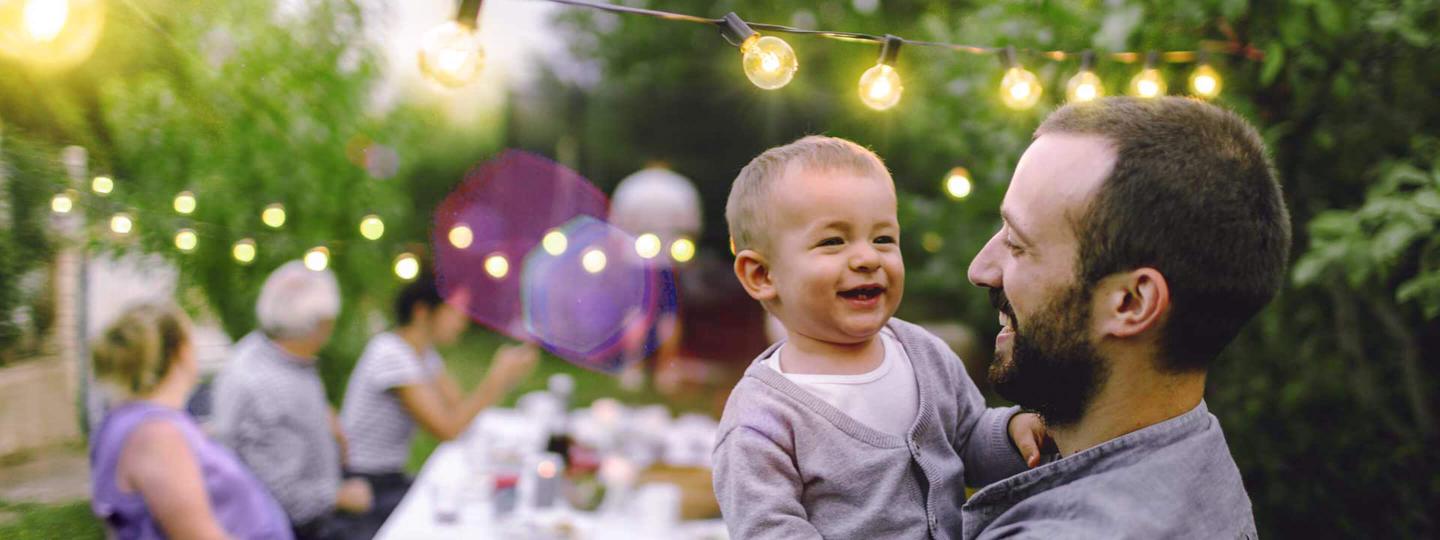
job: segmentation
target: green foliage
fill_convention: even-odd
[[[50,506],[27,503],[11,503],[0,500],[0,512],[17,514],[16,520],[0,526],[0,538],[15,540],[45,540],[61,538],[70,539],[101,539],[105,537],[105,532],[100,522],[93,516],[88,502],[81,501],[67,504]]]
[[[0,221],[0,366],[7,362],[8,356],[16,352],[15,347],[23,331],[13,315],[17,310],[37,303],[26,295],[35,292],[22,289],[20,279],[30,272],[41,269],[51,255],[51,247],[46,231],[49,213],[49,200],[59,174],[52,162],[44,157],[51,150],[43,146],[6,137],[0,125],[0,203],[8,217]],[[32,323],[39,314],[31,313]]]

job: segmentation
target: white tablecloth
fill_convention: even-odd
[[[510,529],[494,519],[493,512],[478,500],[460,504],[458,519],[446,524],[436,519],[434,483],[465,476],[469,473],[462,440],[441,443],[427,460],[409,491],[376,536],[380,540],[429,540],[458,539],[475,540],[502,539],[509,540],[537,536]],[[581,540],[720,540],[728,538],[722,520],[686,521],[669,530],[657,530],[654,525],[629,517],[610,516],[567,509],[538,516],[542,522],[569,524],[562,528],[572,532],[567,536],[538,536],[542,538],[563,538]],[[493,409],[479,415],[473,428],[481,436],[514,437],[534,437],[533,427],[515,410]]]

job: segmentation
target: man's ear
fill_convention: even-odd
[[[769,265],[764,256],[757,251],[747,249],[737,252],[734,264],[734,271],[738,280],[752,298],[761,302],[775,299],[776,293],[770,273]]]
[[[1160,272],[1153,268],[1144,267],[1127,272],[1112,275],[1104,279],[1097,285],[1098,315],[1101,322],[1101,334],[1125,338],[1133,337],[1159,328],[1169,316],[1171,301],[1168,283]]]

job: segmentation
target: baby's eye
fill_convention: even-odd
[[[820,241],[817,245],[817,247],[821,247],[836,246],[843,245],[844,241],[841,237],[830,237]]]
[[[886,244],[892,244],[896,243],[895,237],[887,235],[883,235],[874,239],[875,243]]]

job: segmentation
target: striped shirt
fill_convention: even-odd
[[[415,422],[401,402],[395,388],[417,384],[432,384],[444,370],[441,358],[432,347],[422,355],[408,342],[394,333],[387,332],[374,336],[367,345],[350,377],[341,412],[342,427],[348,435],[348,467],[355,472],[371,474],[402,471],[409,457]]]
[[[325,391],[313,361],[291,355],[257,330],[236,343],[231,359],[216,378],[214,423],[217,439],[230,448],[256,475],[280,503],[293,525],[302,526],[334,510],[341,473],[338,448],[331,431]]]

